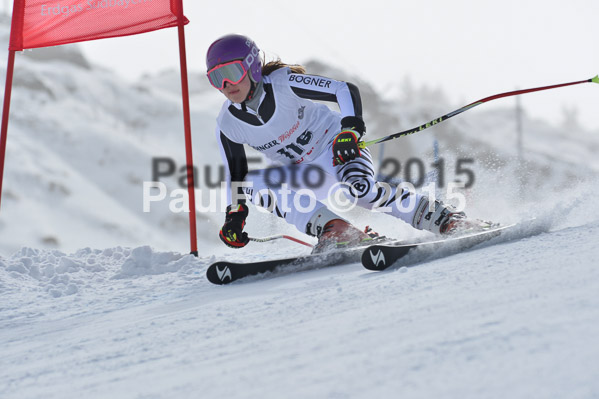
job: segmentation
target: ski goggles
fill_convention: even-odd
[[[241,60],[237,60],[227,63],[218,65],[208,71],[208,78],[212,86],[220,90],[224,89],[225,82],[235,85],[239,83],[244,79],[248,72],[244,64]]]

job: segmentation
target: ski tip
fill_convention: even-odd
[[[598,83],[599,83],[599,75],[596,75],[595,77],[591,79],[591,82]]]
[[[217,262],[209,267],[206,272],[206,276],[209,281],[214,284],[218,285],[222,285],[230,283],[234,280],[231,270],[227,264],[223,262]]]

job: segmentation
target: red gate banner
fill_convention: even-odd
[[[137,34],[170,27],[187,24],[189,21],[183,16],[181,0],[14,0],[12,25],[9,50],[19,51],[26,49],[58,45],[91,40]]]

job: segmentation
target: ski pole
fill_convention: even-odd
[[[535,88],[507,92],[490,96],[474,102],[458,109],[417,127],[393,134],[377,139],[369,141],[359,142],[358,145],[361,148],[365,148],[375,144],[387,141],[415,133],[436,125],[452,117],[475,107],[486,102],[501,98],[539,91],[574,85],[591,82],[599,83],[599,74],[593,78],[585,80]]]
[[[303,241],[291,236],[285,235],[275,235],[277,236],[272,236],[259,238],[253,237],[248,237],[250,241],[259,242],[267,242],[272,241],[278,239],[287,239],[291,241],[313,248],[313,245]]]

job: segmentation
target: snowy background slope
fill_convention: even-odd
[[[179,77],[175,70],[144,77],[135,83],[129,83],[113,72],[91,64],[79,51],[77,46],[62,46],[17,53],[0,226],[0,253],[9,255],[23,246],[73,251],[83,247],[97,247],[150,245],[159,250],[187,251],[188,247],[188,215],[169,211],[169,199],[152,205],[151,212],[144,213],[142,207],[143,182],[152,180],[152,159],[166,157],[176,163],[174,176],[160,178],[167,186],[170,193],[180,188],[185,160]],[[523,111],[523,156],[518,159],[515,102],[505,99],[505,109],[487,111],[482,106],[425,132],[372,149],[379,159],[399,159],[402,169],[396,177],[405,178],[406,163],[411,158],[421,159],[428,173],[432,170],[434,139],[438,140],[441,157],[446,160],[444,168],[446,183],[455,179],[456,160],[466,158],[474,161],[467,166],[475,172],[476,181],[469,193],[469,214],[480,217],[494,217],[494,207],[511,207],[515,201],[537,201],[549,193],[566,190],[596,174],[598,167],[599,132],[586,130],[577,124],[575,116],[565,112],[563,123],[557,126],[529,118]],[[364,78],[311,61],[307,66],[310,73],[327,75],[354,82],[361,87],[369,136],[376,137],[416,126],[464,105],[449,103],[440,89],[413,83],[407,76],[398,87],[382,96]],[[220,158],[214,140],[214,119],[223,100],[222,95],[209,87],[203,72],[193,70],[190,74],[194,162],[198,172],[196,178],[203,205],[207,206],[211,187],[219,181]],[[213,253],[222,214],[219,209],[215,212],[198,212],[199,250]],[[267,235],[274,229],[290,232],[285,224],[273,218],[266,223],[253,211],[247,227],[253,235]],[[0,25],[2,44],[8,41],[9,21],[5,15]],[[394,232],[393,221],[385,221],[381,227],[388,235]],[[358,213],[348,216],[360,224],[366,223]],[[388,165],[380,172],[393,173],[393,167]],[[499,197],[505,202],[488,204]],[[265,164],[257,162],[250,166],[259,167]]]
[[[184,161],[182,122],[177,71],[165,71],[130,84],[111,71],[92,64],[73,46],[23,52],[17,58],[0,225],[0,398],[120,397],[125,398],[217,397],[338,397],[599,398],[599,299],[598,258],[599,218],[596,213],[599,132],[582,128],[571,114],[565,113],[563,123],[555,125],[523,115],[523,154],[518,158],[514,102],[505,101],[505,109],[486,111],[483,106],[421,133],[385,146],[382,157],[423,159],[429,169],[435,138],[446,163],[446,181],[456,179],[455,164],[461,157],[474,159],[475,185],[465,192],[470,215],[508,222],[535,216],[552,224],[549,232],[519,241],[480,248],[450,258],[421,262],[418,267],[373,274],[356,264],[219,287],[212,286],[203,278],[207,266],[222,255],[242,260],[306,251],[291,243],[256,244],[241,252],[224,249],[215,237],[223,218],[220,212],[198,213],[200,258],[188,256],[187,215],[170,213],[167,202],[152,207],[152,213],[142,212],[142,182],[152,179],[151,158],[170,157],[181,167]],[[381,96],[366,80],[315,61],[307,65],[310,73],[329,75],[359,84],[371,138],[412,127],[464,105],[450,103],[440,90],[405,79],[395,92]],[[218,178],[213,128],[222,97],[207,86],[202,70],[191,73],[194,154],[201,189]],[[389,236],[408,236],[416,233],[384,216],[357,211],[348,216],[358,224],[372,224]],[[252,212],[247,229],[256,236],[284,230],[299,235],[278,220]],[[163,180],[171,190],[179,187],[179,175]],[[3,20],[1,38],[6,44],[9,25]],[[214,167],[208,180],[203,172],[206,165]]]

